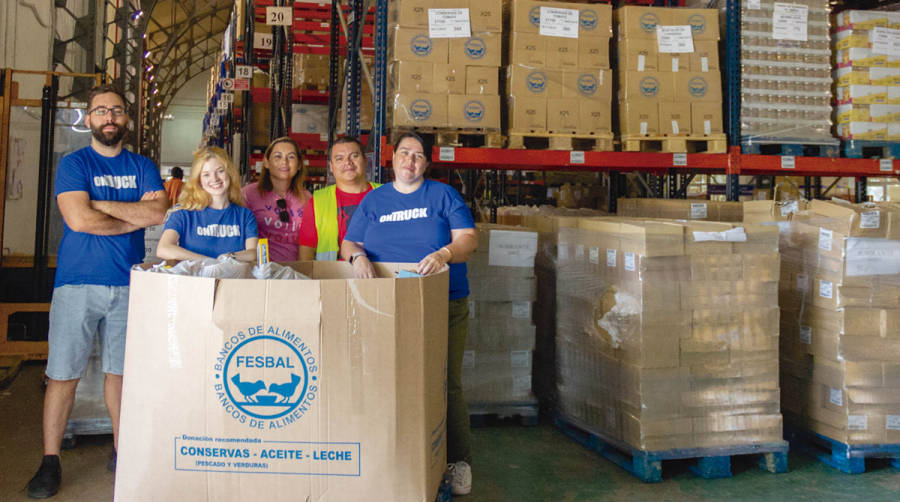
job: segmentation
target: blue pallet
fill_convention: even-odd
[[[557,416],[554,423],[563,432],[587,448],[597,452],[606,459],[618,465],[645,483],[662,482],[662,460],[697,459],[697,464],[691,467],[691,471],[705,479],[727,478],[732,476],[731,467],[731,457],[737,455],[761,455],[758,465],[764,470],[774,473],[783,473],[788,471],[787,456],[789,444],[785,441],[774,443],[735,446],[679,449],[656,451],[644,451],[603,435],[592,432],[565,417]]]
[[[791,448],[804,451],[829,466],[847,474],[860,474],[866,472],[865,458],[889,458],[892,466],[900,470],[900,444],[876,444],[850,445],[797,426],[785,424],[785,436],[791,444]]]
[[[826,157],[840,157],[840,151],[839,144],[813,144],[798,142],[784,142],[755,139],[751,141],[746,140],[742,140],[741,145],[741,151],[745,154],[755,154],[789,156]]]
[[[443,477],[436,496],[435,502],[451,502],[452,498],[452,494],[450,484],[450,478],[449,473],[445,473]]]
[[[844,157],[851,158],[900,158],[900,143],[896,142],[863,140],[847,140],[842,142],[842,152]]]

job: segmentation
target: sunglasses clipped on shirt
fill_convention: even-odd
[[[279,220],[285,223],[290,222],[290,216],[287,211],[287,207],[286,200],[283,198],[276,200],[277,207],[279,208]]]
[[[124,108],[118,106],[110,108],[103,106],[99,106],[87,112],[95,116],[104,117],[110,113],[115,117],[123,117],[126,113]]]

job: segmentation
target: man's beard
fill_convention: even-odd
[[[98,127],[91,127],[92,137],[105,146],[111,147],[119,144],[124,137],[127,131],[125,127],[113,123],[111,124],[103,124]],[[110,136],[102,130],[109,125],[116,127],[116,132]]]

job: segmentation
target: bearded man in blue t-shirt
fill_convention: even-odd
[[[130,268],[144,259],[144,228],[162,223],[169,204],[158,169],[150,159],[123,149],[122,144],[129,120],[123,94],[113,87],[104,85],[91,89],[85,124],[92,132],[91,145],[64,157],[60,162],[55,183],[57,202],[64,221],[64,231],[58,254],[56,275],[50,310],[49,353],[46,373],[49,379],[45,396],[43,418],[43,441],[44,455],[40,468],[28,485],[28,495],[33,498],[46,498],[55,495],[61,482],[59,455],[63,434],[74,403],[76,387],[86,369],[95,336],[100,338],[105,400],[111,418],[115,449],[117,444],[123,368]],[[115,450],[107,468],[115,470]]]

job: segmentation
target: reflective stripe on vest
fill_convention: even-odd
[[[339,249],[338,238],[339,231],[336,195],[336,185],[330,185],[313,192],[313,199],[317,238],[317,243],[315,259],[323,261],[337,261]],[[371,188],[377,188],[381,184],[369,183]]]

